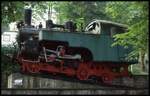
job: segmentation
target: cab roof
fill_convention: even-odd
[[[103,24],[111,24],[116,26],[121,27],[127,28],[128,26],[125,24],[118,23],[106,20],[93,20],[90,24],[94,22],[99,22]]]

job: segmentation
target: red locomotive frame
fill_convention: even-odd
[[[120,77],[127,77],[131,76],[131,75],[128,70],[129,63],[127,62],[116,62],[100,61],[102,62],[96,61],[88,61],[80,60],[80,56],[75,56],[66,54],[64,49],[64,46],[56,44],[55,46],[48,47],[51,46],[47,44],[47,45],[43,43],[42,48],[42,55],[39,55],[38,59],[36,60],[34,60],[26,59],[26,57],[19,53],[17,58],[21,67],[21,71],[29,73],[39,73],[43,71],[45,71],[49,73],[50,74],[64,74],[67,76],[71,76],[71,77],[75,76],[80,80],[87,80],[91,77],[93,76],[104,82],[104,83],[111,84],[112,80],[113,80]],[[76,67],[72,67],[75,63]],[[57,49],[61,48],[60,49],[60,50]],[[57,50],[54,50],[55,48]],[[50,54],[47,53],[50,52]],[[52,48],[53,50],[51,50]]]

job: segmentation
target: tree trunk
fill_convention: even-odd
[[[1,88],[7,88],[8,84],[7,85],[8,78],[8,74],[6,72],[2,72],[2,76],[1,81],[2,79],[1,84]]]
[[[142,51],[141,50],[139,57],[140,55],[140,62],[141,68],[144,73],[145,70],[145,66],[144,61],[145,53]]]

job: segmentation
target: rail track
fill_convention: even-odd
[[[147,95],[149,94],[149,90],[147,89],[125,89],[127,90],[119,89],[115,90],[109,89],[96,89],[98,88],[94,89],[93,88],[91,89],[60,89],[56,88],[58,89],[3,89],[1,90],[2,94],[12,95],[13,94],[27,94],[25,95],[30,94],[30,95],[33,94],[31,95],[35,94],[33,95],[40,94],[105,94],[109,95],[107,94],[111,94],[115,95],[113,94],[119,95],[117,94],[124,95]]]

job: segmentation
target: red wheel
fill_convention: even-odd
[[[88,71],[88,69],[83,67],[82,67],[78,69],[77,73],[77,77],[81,80],[87,80],[89,76]]]
[[[109,76],[105,74],[102,76],[102,79],[103,83],[111,85],[112,83],[112,78]]]
[[[38,73],[39,71],[39,66],[36,64],[32,64],[28,66],[29,68],[29,70],[28,71],[32,73]]]

